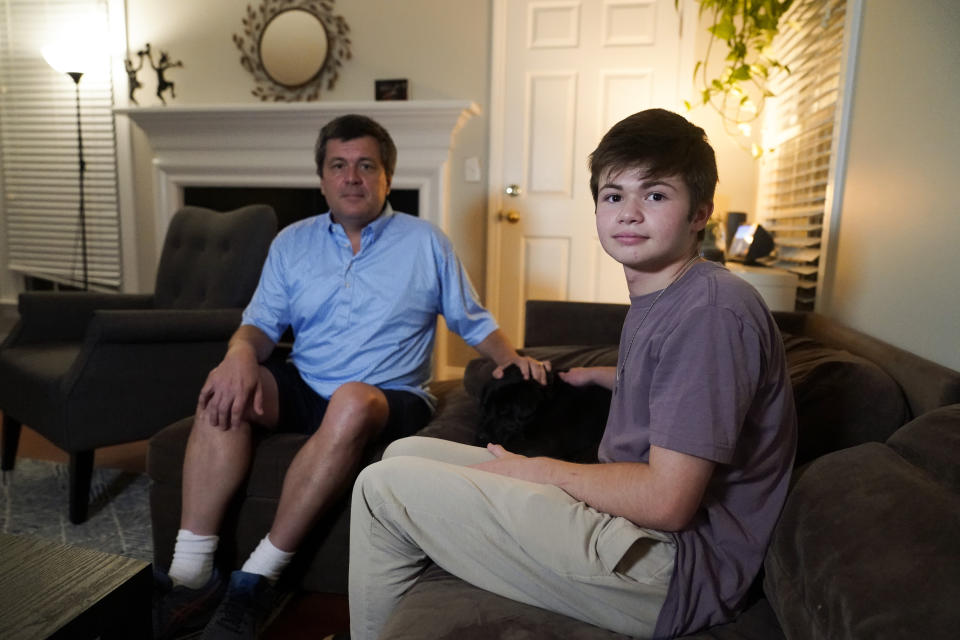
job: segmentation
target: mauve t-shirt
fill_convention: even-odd
[[[658,293],[634,297],[621,334],[618,370],[624,373],[613,394],[607,425],[599,450],[600,461],[648,461],[651,445],[711,460],[717,464],[700,506],[687,529],[673,533],[677,547],[675,570],[654,632],[657,639],[686,634],[731,620],[740,609],[749,587],[761,567],[764,553],[786,496],[796,445],[796,416],[781,335],[761,296],[748,284],[717,263],[697,262],[652,305]]]

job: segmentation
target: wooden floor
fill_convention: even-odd
[[[301,640],[323,638],[327,635],[347,631],[349,626],[347,597],[339,594],[304,593],[296,594],[263,635],[264,640]],[[146,467],[147,440],[132,443],[100,448],[95,452],[95,466],[120,469],[144,474]],[[18,449],[18,457],[56,461],[64,463],[68,462],[68,455],[30,428],[23,426]]]
[[[96,450],[94,463],[96,467],[115,468],[133,472],[144,473],[146,469],[147,440],[137,442],[100,448]],[[67,463],[69,459],[68,455],[42,436],[25,425],[22,429],[17,454],[21,457]]]

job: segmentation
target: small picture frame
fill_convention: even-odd
[[[407,79],[386,79],[384,80],[375,80],[375,98],[377,101],[408,100],[408,83]]]

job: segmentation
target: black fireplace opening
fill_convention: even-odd
[[[183,189],[184,205],[200,206],[219,211],[228,211],[252,204],[270,204],[277,214],[279,229],[307,217],[327,212],[328,206],[319,188],[258,187],[188,186]],[[392,189],[387,198],[394,210],[419,216],[419,191],[415,189]]]

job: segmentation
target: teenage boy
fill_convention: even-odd
[[[389,133],[368,117],[347,114],[322,127],[316,146],[316,166],[330,211],[285,227],[272,244],[257,288],[221,364],[210,373],[200,395],[184,462],[181,525],[168,574],[156,574],[155,637],[164,639],[206,624],[203,638],[254,638],[274,602],[274,584],[318,516],[351,484],[368,444],[411,434],[425,424],[433,412],[433,399],[427,392],[437,315],[442,312],[449,327],[485,356],[504,366],[518,364],[524,376],[545,382],[544,363],[519,356],[478,299],[447,237],[434,226],[416,217],[394,212],[386,200],[398,154]],[[310,435],[287,470],[276,515],[270,530],[241,569],[224,580],[213,565],[219,529],[228,504],[248,473],[256,431],[279,429]],[[267,359],[288,326],[295,337],[290,360]]]
[[[698,238],[712,212],[717,173],[714,154],[702,130],[670,111],[648,110],[622,120],[606,134],[589,160],[598,234],[604,249],[623,266],[631,297],[616,367],[574,369],[560,376],[573,385],[600,384],[613,390],[609,419],[599,450],[600,464],[575,464],[547,458],[525,458],[493,444],[484,449],[424,438],[407,438],[393,443],[382,461],[362,471],[354,487],[350,555],[350,614],[352,640],[376,639],[394,607],[429,561],[481,588],[635,637],[670,638],[733,619],[759,569],[787,490],[796,442],[796,419],[781,337],[758,292],[721,266],[698,258]]]

